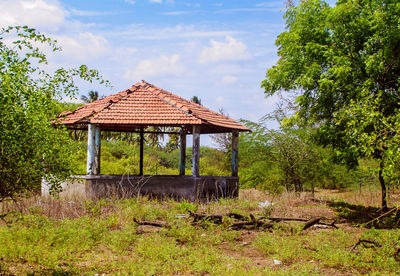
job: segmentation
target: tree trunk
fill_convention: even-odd
[[[383,211],[387,211],[388,210],[387,201],[387,194],[386,185],[384,181],[384,179],[382,175],[384,166],[383,163],[383,162],[381,159],[379,174],[379,181],[381,186],[382,200],[382,207]]]

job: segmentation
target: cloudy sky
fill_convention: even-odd
[[[98,90],[101,95],[108,95],[122,90],[143,79],[160,87],[186,98],[196,95],[202,100],[203,105],[217,111],[222,108],[232,117],[236,119],[241,118],[256,121],[275,108],[275,99],[265,99],[260,83],[264,78],[266,69],[277,61],[275,38],[284,30],[283,11],[286,0],[253,1],[233,0],[220,1],[196,0],[191,1],[169,0],[59,0],[0,0],[0,26],[5,27],[9,25],[28,25],[58,40],[63,52],[50,58],[50,65],[55,67],[64,66],[70,67],[85,64],[100,71],[102,75],[112,83],[112,89],[95,85],[81,84],[81,93],[86,94],[91,89]]]

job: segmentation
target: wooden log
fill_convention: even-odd
[[[170,228],[170,227],[166,222],[162,221],[139,221],[134,218],[134,222],[140,225],[147,225],[151,226],[160,227]]]
[[[179,169],[179,174],[181,175],[185,175],[186,159],[186,134],[184,130],[183,129],[180,133],[180,150]]]
[[[196,125],[193,125],[193,134],[192,132],[193,137],[192,156],[192,174],[194,177],[198,177],[200,168],[199,169],[200,153],[200,126]]]
[[[239,133],[237,130],[233,130],[232,133],[232,159],[231,170],[231,174],[233,177],[237,177],[238,175],[238,158],[239,140]]]

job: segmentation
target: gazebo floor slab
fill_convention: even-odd
[[[204,201],[214,200],[219,198],[234,197],[238,197],[239,177],[209,176],[201,176],[197,177],[189,176],[163,175],[148,175],[142,176],[120,175],[88,175],[83,177],[86,180],[85,187],[86,196],[90,198],[99,198],[110,197],[129,198],[141,195],[147,195],[153,197],[162,198],[167,197],[179,200]]]

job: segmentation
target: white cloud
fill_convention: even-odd
[[[0,9],[1,13],[0,20],[0,25],[3,26],[26,25],[33,27],[49,30],[57,30],[59,26],[65,22],[65,18],[68,16],[68,12],[63,9],[56,1],[32,0],[20,0],[14,1],[10,0],[0,1]]]
[[[100,35],[96,35],[90,32],[84,32],[75,37],[66,35],[62,35],[56,36],[56,38],[62,48],[63,55],[67,55],[69,59],[72,58],[81,61],[85,61],[92,58],[97,57],[103,54],[108,50],[109,46],[107,39]]]
[[[183,65],[179,62],[180,58],[179,54],[174,54],[170,57],[163,55],[158,58],[142,60],[137,66],[134,70],[127,70],[124,75],[124,79],[131,79],[135,80],[150,77],[166,75],[178,75],[182,73],[185,69]]]
[[[197,25],[192,25],[178,24],[174,26],[168,27],[150,27],[146,25],[142,24],[129,24],[118,30],[113,30],[109,32],[106,32],[108,36],[113,37],[117,39],[123,37],[125,41],[129,41],[131,38],[135,43],[139,40],[164,40],[193,38],[214,37],[223,37],[235,35],[242,33],[235,30],[214,30],[206,29]]]
[[[170,12],[166,12],[160,13],[163,15],[174,16],[186,14],[189,12],[186,11],[174,11]]]
[[[236,83],[235,82],[237,81],[237,77],[228,75],[221,78],[223,79],[221,81],[226,84]]]
[[[102,11],[84,10],[75,9],[71,9],[69,10],[72,15],[81,16],[102,16],[115,14],[113,12],[105,11],[106,12]]]
[[[149,0],[150,3],[157,3],[161,4],[162,2],[162,0]]]
[[[216,41],[213,39],[210,40],[211,47],[205,47],[201,52],[198,61],[199,63],[203,64],[211,62],[215,62],[227,60],[240,60],[249,59],[250,55],[247,50],[247,46],[242,42],[238,41],[231,36],[226,36],[226,42],[222,41]]]

